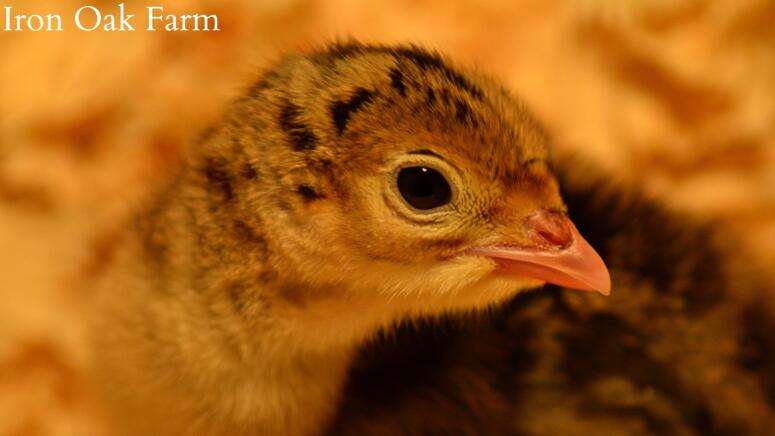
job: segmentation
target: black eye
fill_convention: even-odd
[[[416,209],[425,210],[436,208],[449,203],[451,196],[451,189],[449,184],[445,178],[437,171],[432,168],[417,166],[415,167],[407,167],[400,170],[398,174],[397,183],[399,191],[406,202]]]

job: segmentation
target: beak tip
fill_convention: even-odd
[[[611,283],[610,272],[605,267],[605,276],[603,281],[601,281],[601,286],[597,289],[599,293],[606,297],[610,296],[611,292]]]
[[[591,286],[591,289],[606,297],[610,296],[611,292],[611,283],[610,272],[603,266],[602,270],[605,274],[600,274],[596,284]],[[600,260],[601,264],[602,265],[602,260]]]
[[[558,228],[566,229],[571,242],[568,246],[557,244],[547,247],[544,242],[532,247],[522,248],[505,245],[474,248],[470,253],[495,259],[502,271],[524,277],[528,277],[572,289],[596,291],[604,296],[611,296],[611,281],[610,274],[602,258],[581,235],[569,219],[563,218],[562,222],[552,222],[548,224],[534,220],[529,224],[550,235],[543,238],[550,243],[564,240],[565,234],[549,231]]]

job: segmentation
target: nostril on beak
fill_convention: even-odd
[[[536,244],[542,247],[550,247],[562,249],[569,247],[574,241],[573,235],[571,231],[569,219],[566,217],[556,212],[542,211],[531,216],[526,219],[526,226],[531,237]]]

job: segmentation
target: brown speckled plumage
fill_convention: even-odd
[[[574,159],[549,161],[546,134],[525,108],[491,79],[451,66],[439,56],[414,47],[382,47],[348,43],[301,55],[291,55],[264,75],[195,148],[168,186],[139,214],[100,281],[102,306],[95,321],[95,379],[126,434],[661,434],[762,433],[773,426],[773,356],[766,351],[773,342],[763,284],[750,280],[724,257],[728,250],[714,230],[662,210],[632,190],[613,186]],[[494,276],[494,263],[460,253],[535,210],[566,211],[581,231],[602,254],[614,275],[611,299],[552,287],[535,290],[536,280]],[[394,167],[410,158],[442,167],[457,188],[454,207],[432,216],[406,212],[384,185]],[[516,233],[508,236],[521,243],[527,236]]]

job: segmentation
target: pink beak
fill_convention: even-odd
[[[610,294],[611,283],[609,273],[605,264],[598,254],[580,234],[573,223],[565,216],[551,212],[540,212],[525,219],[525,229],[531,240],[530,245],[517,247],[503,245],[475,248],[470,254],[491,258],[497,262],[501,272],[531,278],[574,289],[596,291],[606,296]]]

